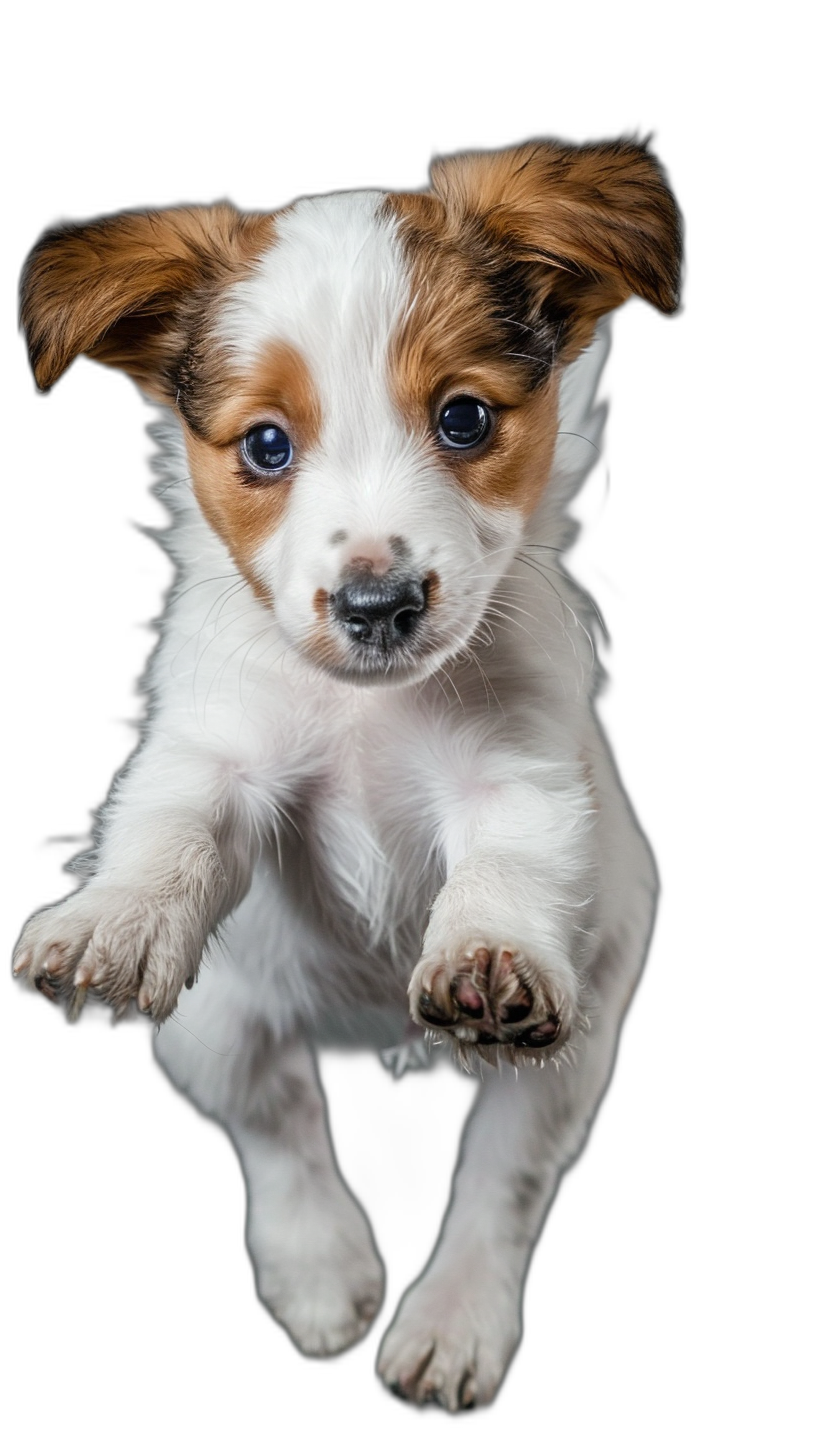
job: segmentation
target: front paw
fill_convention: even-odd
[[[123,1013],[131,1000],[160,1023],[174,1010],[182,987],[196,976],[203,948],[203,939],[191,907],[176,897],[151,895],[137,890],[90,883],[65,900],[36,913],[26,924],[14,954],[13,973],[53,1000],[69,1000],[69,1015],[76,1017],[89,991],[109,1003],[117,1013]]]
[[[426,954],[415,969],[409,987],[410,1014],[422,1026],[450,1034],[463,1052],[472,1048],[485,1059],[493,1060],[492,1047],[526,1057],[553,1053],[564,1045],[570,1034],[577,1012],[574,981],[549,969],[542,959],[525,952],[511,941],[475,936],[455,948]]]

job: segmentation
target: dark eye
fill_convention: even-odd
[[[291,463],[293,456],[293,446],[288,436],[279,426],[269,423],[256,426],[245,435],[242,442],[242,451],[245,459],[253,470],[266,474],[272,474],[281,471]]]
[[[473,397],[461,396],[453,399],[442,409],[439,421],[439,433],[444,443],[458,449],[464,449],[472,447],[484,440],[491,428],[492,417],[488,407]]]

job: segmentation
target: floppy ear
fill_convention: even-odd
[[[522,277],[525,302],[557,328],[559,358],[570,359],[591,341],[598,318],[635,293],[666,313],[678,307],[682,240],[680,215],[660,166],[644,144],[625,140],[572,147],[551,141],[533,142],[501,152],[475,153],[436,160],[431,169],[431,187],[445,205],[449,218],[477,243],[494,269],[509,265]]]
[[[21,281],[21,322],[27,338],[33,372],[39,389],[47,390],[80,353],[125,370],[155,397],[165,401],[174,398],[174,370],[186,347],[191,302],[239,274],[263,247],[270,220],[261,214],[243,214],[226,202],[209,207],[182,207],[160,211],[122,214],[84,224],[59,227],[44,234],[28,258]]]

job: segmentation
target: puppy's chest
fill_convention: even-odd
[[[417,920],[424,919],[438,879],[433,851],[433,830],[426,802],[404,760],[378,737],[353,727],[339,736],[316,773],[308,779],[291,813],[300,845],[300,874],[311,881],[317,906],[335,919],[338,902],[346,909],[345,921],[370,943],[390,943]]]

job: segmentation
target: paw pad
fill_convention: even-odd
[[[499,1046],[535,1050],[545,1049],[564,1039],[564,1018],[546,971],[517,950],[504,946],[493,949],[481,944],[456,956],[426,957],[415,973],[410,990],[412,1014],[420,1024],[449,1033],[461,1044],[479,1046]]]

